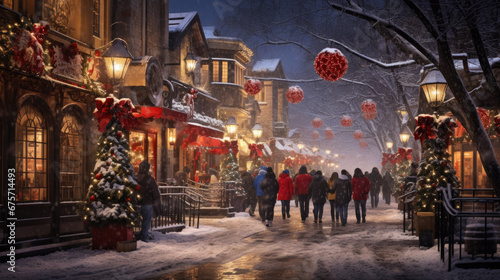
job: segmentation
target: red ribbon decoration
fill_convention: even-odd
[[[252,159],[256,159],[257,158],[262,157],[262,150],[264,147],[264,145],[262,144],[249,144],[248,146],[250,150],[250,156]]]
[[[421,139],[420,140],[423,147],[423,142],[428,139],[435,139],[437,135],[436,134],[436,130],[434,126],[434,118],[433,116],[425,115],[421,115],[416,118],[416,120],[417,126],[415,130],[414,135],[415,140]]]
[[[458,126],[456,122],[455,122],[450,118],[449,118],[439,124],[438,129],[438,136],[446,143],[446,147],[448,147],[452,135],[454,135],[454,131]]]
[[[497,114],[494,118],[495,123],[496,127],[495,125],[495,130],[498,136],[499,135],[500,137],[500,113],[498,116]]]
[[[132,113],[137,111],[136,110],[129,99],[122,99],[118,100],[113,96],[104,98],[99,98],[95,99],[96,107],[94,114],[98,121],[99,132],[103,132],[106,130],[106,126],[114,115],[116,116],[118,120],[122,123],[122,127],[127,130],[131,128],[137,121]]]
[[[397,163],[399,163],[405,159],[411,160],[412,158],[412,149],[410,148],[398,148],[398,153],[397,151],[396,157]]]

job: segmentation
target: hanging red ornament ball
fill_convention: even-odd
[[[303,90],[302,90],[300,86],[290,86],[286,93],[286,97],[289,102],[295,104],[299,103],[303,100],[304,96]]]
[[[251,95],[254,95],[258,94],[261,90],[262,86],[260,81],[256,79],[250,79],[246,81],[244,85],[244,88],[247,93]]]
[[[494,117],[495,125],[495,130],[498,136],[499,135],[500,137],[500,114],[499,114]]]
[[[436,183],[434,183],[431,185],[434,189],[436,187]]]
[[[377,115],[377,111],[376,110],[372,110],[374,111],[364,112],[362,114],[363,118],[367,119],[365,120],[370,120],[374,119]]]
[[[311,135],[312,139],[316,139],[319,138],[319,132],[317,131],[313,131]]]
[[[138,192],[140,189],[140,185],[136,185],[136,187],[135,187]]]
[[[376,112],[376,104],[373,100],[369,99],[365,99],[367,100],[364,100],[361,106],[361,110],[364,112],[370,112],[375,110]]]
[[[490,115],[488,110],[481,108],[478,107],[477,110],[482,124],[485,129],[488,129],[490,126]]]
[[[368,147],[368,143],[365,141],[363,140],[359,142],[360,147],[363,148],[367,148]]]
[[[361,140],[363,137],[363,132],[360,130],[356,130],[355,132],[354,130],[353,136],[355,140]]]
[[[131,201],[130,197],[128,197],[124,200],[127,202]]]
[[[96,199],[94,195],[91,195],[89,198],[89,200],[92,202],[96,200],[94,199]]]
[[[111,153],[111,156],[115,156],[115,153]]]
[[[348,65],[347,60],[343,54],[338,49],[332,48],[325,48],[318,54],[316,58],[314,63],[314,67],[316,71],[324,80],[335,81],[341,78],[346,72]]]
[[[119,130],[116,134],[119,139],[123,136],[123,133],[120,131]]]
[[[329,128],[326,128],[324,132],[325,134],[326,139],[329,140],[333,140],[334,136],[335,136],[333,131]]]
[[[99,174],[96,174],[95,178],[98,180],[100,180],[102,178],[102,174],[101,173],[97,173]]]
[[[320,128],[323,124],[322,119],[320,118],[314,118],[312,121],[312,126],[315,128]]]
[[[352,125],[352,120],[350,116],[342,116],[341,121],[340,121],[342,126],[344,127],[348,127]]]
[[[193,88],[190,90],[191,95],[192,94],[197,94],[198,92],[198,90]]]

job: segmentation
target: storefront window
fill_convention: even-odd
[[[34,105],[25,105],[19,112],[16,124],[16,137],[15,141],[16,159],[16,177],[17,201],[47,201],[47,128],[46,121],[41,112]]]
[[[473,171],[474,173],[473,166],[473,152],[471,151],[466,151],[468,152],[464,152],[464,161],[463,165],[464,169],[463,187],[466,188],[473,188]]]
[[[148,162],[150,163],[151,167],[150,172],[156,180],[156,134],[150,133],[148,133]]]
[[[156,180],[156,133],[147,132],[131,131],[130,134],[130,160],[136,174],[138,173],[139,169],[139,165],[143,160],[147,159],[151,166],[150,173]]]
[[[63,124],[61,130],[61,148],[60,153],[61,163],[60,172],[61,188],[60,195],[62,201],[77,201],[83,199],[84,195],[83,180],[83,155],[82,128],[76,117],[67,114],[63,119]]]
[[[461,161],[461,153],[459,150],[458,152],[454,152],[454,166],[453,164],[454,169],[456,172],[456,176],[460,182],[461,180],[462,182],[461,173],[461,166],[462,168]]]

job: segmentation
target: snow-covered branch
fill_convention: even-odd
[[[291,41],[272,41],[268,40],[265,42],[260,43],[253,48],[254,50],[264,45],[286,45],[288,44],[295,45],[302,49],[314,57],[315,55],[315,54],[301,44],[297,42]]]

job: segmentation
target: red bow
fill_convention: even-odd
[[[393,154],[386,153],[382,153],[383,156],[382,161],[382,166],[385,166],[389,160],[389,159],[392,155]]]
[[[262,157],[262,150],[264,147],[264,145],[262,144],[249,144],[248,146],[250,150],[250,156],[252,159],[256,159],[257,158]]]
[[[448,147],[450,140],[451,137],[454,133],[455,128],[458,126],[455,121],[452,120],[454,119],[448,118],[447,119],[441,122],[438,127],[438,136],[445,142],[447,147]]]
[[[416,119],[417,124],[417,128],[415,129],[414,136],[415,140],[416,140],[420,139],[421,141],[422,146],[423,146],[423,142],[428,139],[432,139],[436,138],[436,130],[434,126],[434,121],[435,123],[434,117],[429,115],[419,115]]]
[[[106,130],[106,126],[114,115],[115,115],[120,122],[121,122],[124,129],[128,129],[133,126],[136,122],[135,118],[132,113],[137,111],[129,99],[122,99],[118,100],[111,95],[110,97],[102,98],[96,98],[95,102],[96,104],[96,108],[94,114],[97,119],[99,124],[98,126],[100,132],[104,132]]]
[[[498,136],[499,135],[500,137],[500,113],[498,116],[497,114],[494,118],[495,124],[496,125],[495,130]]]
[[[397,162],[398,163],[399,163],[405,159],[411,160],[412,158],[412,149],[410,148],[398,148],[398,151],[396,156]]]

